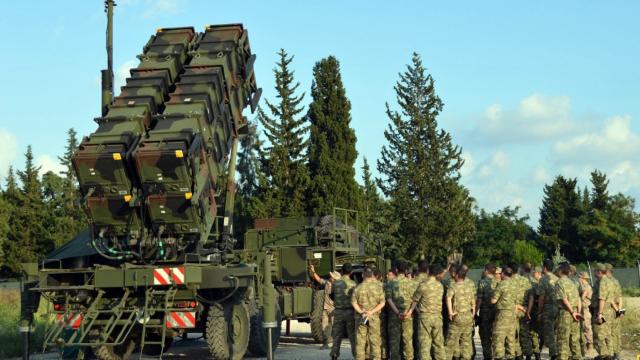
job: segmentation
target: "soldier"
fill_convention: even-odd
[[[570,278],[571,274],[570,264],[564,263],[559,266],[559,278],[555,286],[556,299],[559,305],[559,313],[556,323],[557,339],[556,337],[558,353],[557,358],[560,360],[582,360],[582,355],[580,347],[580,337],[581,303],[578,288],[574,281]]]
[[[342,265],[342,276],[340,280],[336,281],[333,286],[334,302],[335,307],[333,320],[332,335],[333,341],[331,353],[331,359],[338,359],[343,337],[347,335],[350,342],[352,354],[355,358],[355,334],[354,313],[351,301],[353,290],[356,284],[350,277],[352,272],[352,266],[349,262]]]
[[[525,343],[530,340],[528,337],[528,333],[521,333],[521,324],[526,322],[526,313],[527,293],[531,285],[527,278],[519,274],[519,267],[517,263],[513,262],[508,265],[512,270],[513,274],[511,280],[517,285],[518,293],[517,302],[521,307],[524,310],[516,313],[517,320],[516,325],[516,336],[515,349],[516,359],[522,359],[523,349],[521,344],[523,339]],[[532,351],[529,346],[527,355],[531,356]],[[524,324],[525,328],[528,324]]]
[[[416,281],[416,287],[422,282],[427,281],[429,277],[428,274],[429,270],[429,266],[427,262],[425,260],[421,260],[418,264],[417,270],[417,274],[414,278],[414,281]]]
[[[413,334],[413,317],[405,317],[405,313],[411,305],[412,296],[417,286],[416,282],[406,277],[407,267],[407,263],[403,261],[397,262],[397,277],[387,286],[386,296],[389,313],[388,324],[389,322],[389,354],[391,360],[398,360],[402,358],[406,360],[414,360]]]
[[[583,356],[593,357],[594,350],[593,345],[593,336],[591,320],[592,316],[590,311],[592,295],[593,295],[593,290],[590,284],[590,277],[588,272],[580,272],[579,277],[580,286],[579,288],[581,300],[582,315],[581,326],[583,350]]]
[[[492,294],[498,284],[495,278],[496,268],[494,264],[489,263],[485,265],[484,274],[485,272],[485,277],[479,281],[478,286],[476,302],[476,306],[478,315],[478,321],[479,331],[483,352],[483,356],[485,360],[489,360],[492,358],[491,347],[491,342],[492,328],[495,317],[495,306],[491,304],[491,300]]]
[[[454,271],[455,274],[454,279],[447,290],[446,301],[448,316],[450,321],[449,332],[447,333],[446,346],[449,353],[446,357],[463,360],[471,360],[473,357],[473,324],[475,309],[476,288],[473,282],[466,281],[466,276],[469,270],[467,266],[463,265],[457,265]]]
[[[435,360],[445,360],[446,354],[442,330],[442,298],[444,290],[440,281],[444,275],[444,269],[440,264],[434,263],[429,268],[428,280],[420,283],[412,297],[412,305],[406,313],[405,317],[410,317],[417,306],[419,311],[419,329],[418,333],[420,348],[420,360],[431,360],[431,354],[433,350]]]
[[[542,268],[539,266],[535,266],[532,270],[529,280],[531,283],[531,287],[528,292],[527,311],[528,326],[529,332],[529,337],[531,341],[531,347],[533,355],[536,360],[540,360],[541,354],[539,330],[540,326],[536,320],[539,312],[537,301],[536,293],[542,274]],[[527,360],[531,359],[527,356]]]
[[[620,319],[623,314],[620,310],[623,309],[622,296],[622,289],[620,283],[613,275],[613,266],[609,263],[605,264],[607,271],[607,277],[610,279],[613,286],[613,294],[614,300],[612,306],[615,312],[615,316],[611,324],[611,333],[613,349],[613,355],[614,359],[618,360],[621,349],[621,330]]]
[[[366,348],[368,342],[370,345],[371,360],[381,360],[380,345],[380,322],[379,313],[385,305],[385,299],[384,292],[380,283],[376,280],[372,269],[368,268],[363,272],[363,282],[357,286],[353,292],[351,303],[356,315],[356,343],[355,360],[363,360],[367,359]]]
[[[507,359],[513,359],[516,355],[516,327],[517,319],[516,314],[518,310],[524,312],[524,308],[518,304],[519,291],[518,284],[512,279],[513,271],[509,266],[502,269],[502,280],[497,286],[491,299],[491,303],[496,305],[496,317],[493,330],[492,347],[492,354],[494,359],[502,359],[506,353]]]
[[[541,325],[540,331],[544,345],[548,347],[551,360],[557,356],[557,350],[555,338],[555,320],[557,316],[558,306],[554,295],[555,285],[558,279],[553,273],[553,261],[547,258],[543,263],[543,275],[537,288],[538,304],[538,309],[543,309],[538,314],[538,321]]]
[[[614,296],[613,284],[607,275],[607,270],[605,264],[597,264],[595,268],[596,269],[595,276],[598,279],[594,285],[593,301],[592,306],[593,311],[592,324],[594,339],[594,345],[601,359],[608,360],[613,359],[613,349],[611,329],[611,324],[615,316],[615,312],[613,308]]]
[[[450,321],[448,316],[446,302],[447,292],[450,285],[455,279],[455,270],[457,266],[455,263],[449,263],[447,267],[446,271],[449,275],[448,277],[444,277],[441,281],[444,291],[442,311],[443,310],[442,318],[443,316],[443,335],[445,339],[449,331],[449,325]]]
[[[379,312],[380,322],[380,351],[382,359],[389,359],[388,350],[388,336],[387,332],[388,324],[388,312],[386,306]],[[381,287],[384,294],[386,294],[386,289],[389,285],[385,278],[383,281],[381,271],[377,268],[373,269],[374,276],[378,282]],[[369,352],[366,353],[369,354]]]
[[[340,279],[340,274],[334,271],[329,272],[329,278],[325,279],[321,277],[316,273],[314,265],[310,264],[309,269],[311,275],[314,280],[324,287],[323,311],[322,315],[323,343],[321,349],[325,349],[329,347],[328,345],[331,341],[332,324],[334,308],[334,303],[332,299],[332,287],[335,282]]]

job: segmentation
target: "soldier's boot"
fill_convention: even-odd
[[[531,355],[526,355],[525,358],[525,360],[531,360]]]
[[[541,360],[541,354],[539,353],[534,353],[534,356],[535,360]]]

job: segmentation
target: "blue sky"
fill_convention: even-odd
[[[623,1],[484,1],[435,2],[431,1],[260,1],[120,0],[115,13],[115,59],[117,85],[121,83],[150,35],[159,27],[192,25],[200,30],[207,24],[241,22],[250,30],[252,50],[259,56],[255,71],[266,98],[274,98],[272,70],[280,47],[296,56],[293,65],[302,89],[309,93],[312,65],[326,55],[334,55],[341,61],[344,83],[352,105],[352,124],[358,137],[359,167],[364,156],[374,163],[384,142],[382,133],[388,121],[384,113],[385,101],[395,105],[393,86],[414,51],[419,52],[436,81],[437,90],[446,105],[439,122],[463,148],[467,161],[462,182],[470,188],[480,207],[492,210],[515,204],[537,220],[543,185],[559,174],[577,177],[584,186],[593,167],[609,173],[612,189],[640,198],[640,114],[639,23],[640,2]],[[10,164],[21,167],[26,146],[32,143],[38,163],[45,169],[58,170],[56,158],[63,150],[67,128],[72,127],[85,135],[96,129],[92,119],[99,115],[99,70],[105,66],[104,35],[105,19],[101,0],[68,1],[0,2],[0,65],[3,83],[0,87],[0,176],[4,177]]]

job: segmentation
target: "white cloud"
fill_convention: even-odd
[[[120,87],[125,86],[126,78],[130,77],[130,68],[134,68],[138,65],[139,61],[135,59],[131,59],[126,61],[119,66],[116,70],[114,76],[114,96],[117,96],[120,92]]]
[[[461,155],[464,161],[464,163],[461,169],[460,168],[460,173],[463,177],[464,176],[471,174],[474,170],[475,166],[474,159],[471,154],[471,153],[464,151]]]
[[[507,167],[508,163],[508,155],[504,152],[499,150],[495,152],[492,156],[481,165],[477,174],[481,177],[488,177],[493,175],[497,170],[501,170]]]
[[[35,162],[36,166],[40,166],[40,174],[44,174],[50,171],[54,172],[58,175],[65,170],[65,167],[61,165],[57,159],[54,159],[51,155],[45,154],[37,157]]]
[[[8,131],[4,129],[0,129],[0,183],[4,184],[4,180],[8,173],[8,170],[11,164],[16,157],[17,141],[15,135]]]
[[[486,108],[481,119],[470,135],[477,140],[496,144],[535,142],[547,140],[566,134],[575,129],[575,123],[570,116],[570,99],[565,96],[549,96],[541,94],[533,94],[522,99],[514,110],[505,110],[501,104],[493,104]]]

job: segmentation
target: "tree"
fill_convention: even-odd
[[[395,87],[400,112],[391,109],[387,103],[386,110],[390,123],[384,134],[387,144],[383,146],[377,166],[382,178],[378,179],[378,184],[385,196],[389,197],[393,218],[399,222],[398,236],[400,241],[404,246],[404,253],[407,258],[415,260],[422,256],[430,259],[443,258],[471,239],[473,234],[475,225],[472,211],[473,201],[467,189],[460,184],[460,170],[464,162],[461,155],[461,148],[453,143],[451,135],[443,129],[438,128],[437,117],[443,108],[443,103],[436,93],[432,76],[427,74],[419,55],[414,53],[410,64],[400,78]]]
[[[386,258],[397,259],[400,255],[400,249],[393,235],[397,232],[397,225],[391,219],[390,208],[380,195],[374,180],[372,177],[368,162],[365,157],[362,169],[363,175],[362,196],[362,203],[361,208],[363,215],[363,230],[367,238],[366,249],[369,254],[376,254],[383,252]]]
[[[578,234],[578,226],[580,218],[584,213],[582,206],[582,202],[576,187],[577,183],[577,179],[569,179],[560,175],[556,177],[551,185],[545,185],[544,190],[543,204],[540,210],[540,217],[538,231],[543,246],[547,254],[551,254],[559,246],[561,250],[569,260],[576,261],[584,256],[584,247]]]
[[[311,182],[309,189],[307,204],[309,213],[317,216],[331,214],[335,207],[350,209],[356,209],[358,204],[358,185],[355,180],[355,171],[354,166],[357,156],[355,131],[350,127],[351,117],[350,113],[351,105],[346,95],[340,73],[340,65],[336,57],[330,56],[316,63],[313,69],[314,78],[311,90],[312,102],[309,107],[307,115],[310,125],[309,152],[309,160],[308,165]]]
[[[489,262],[497,263],[501,263],[513,258],[516,254],[515,244],[519,241],[523,242],[517,252],[528,254],[530,247],[535,247],[536,233],[528,224],[529,216],[520,216],[518,207],[513,208],[506,207],[491,214],[483,209],[475,215],[475,225],[476,231],[472,240],[463,246],[463,254],[466,263],[472,266],[482,267]],[[523,257],[525,255],[517,255]]]
[[[590,204],[592,209],[600,211],[606,211],[608,205],[609,199],[608,187],[609,181],[604,173],[603,173],[598,170],[594,170],[591,174],[591,178],[592,190],[590,198]]]
[[[280,58],[274,70],[278,103],[273,104],[266,99],[266,105],[270,115],[260,107],[258,111],[258,118],[264,129],[264,133],[269,143],[260,153],[261,169],[268,184],[268,189],[263,187],[262,198],[269,216],[292,216],[303,215],[305,211],[304,196],[308,183],[308,173],[305,165],[307,144],[305,137],[307,130],[306,119],[300,115],[304,109],[300,104],[304,97],[304,92],[301,96],[294,95],[300,83],[294,81],[294,73],[289,68],[293,58],[287,54],[285,50],[281,49],[278,54]]]
[[[533,264],[542,264],[544,258],[544,254],[540,251],[537,248],[533,242],[522,240],[516,240],[513,244],[513,255],[509,258],[520,264],[527,262]]]

